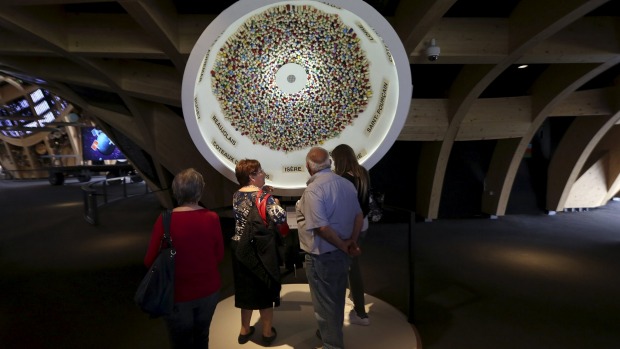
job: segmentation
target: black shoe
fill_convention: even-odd
[[[318,339],[322,340],[322,337],[319,329],[317,329],[315,334]]]
[[[272,332],[272,336],[268,337],[263,335],[262,338],[263,341],[265,345],[269,346],[275,339],[277,337],[277,333],[275,328],[273,327],[271,328]]]
[[[238,343],[240,344],[244,344],[248,342],[250,338],[254,333],[255,332],[255,328],[254,326],[250,326],[250,331],[246,334],[245,335],[239,334],[238,339]]]

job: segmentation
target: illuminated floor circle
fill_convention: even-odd
[[[345,317],[344,330],[345,344],[346,348],[365,349],[387,348],[414,349],[419,348],[417,338],[411,324],[407,322],[405,315],[387,303],[370,295],[366,295],[366,305],[371,321],[371,326],[352,325],[348,323],[348,313],[351,309],[350,305],[345,305]],[[274,326],[277,330],[278,336],[270,348],[293,348],[298,349],[313,348],[321,345],[320,340],[315,337],[317,327],[309,291],[308,284],[284,284],[281,292],[282,300],[281,307],[275,308],[274,317]],[[243,345],[236,343],[240,324],[240,310],[234,307],[234,296],[221,300],[217,307],[210,330],[210,348],[264,348],[261,339],[261,325],[257,323],[259,319],[258,312],[254,312],[251,324],[256,326],[256,332],[249,342]]]

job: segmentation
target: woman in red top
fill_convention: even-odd
[[[176,250],[175,263],[175,286],[174,295],[175,303],[173,312],[165,318],[173,348],[208,348],[210,324],[218,301],[221,282],[218,266],[224,255],[223,238],[218,214],[198,205],[204,185],[203,176],[192,168],[181,171],[175,177],[172,184],[173,194],[179,206],[172,210],[170,232],[173,244]],[[150,242],[144,261],[146,266],[150,267],[159,252],[160,242],[164,232],[161,214],[154,225]]]

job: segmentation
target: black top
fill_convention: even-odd
[[[370,211],[369,204],[369,193],[366,193],[360,192],[360,178],[356,177],[349,173],[345,173],[344,172],[343,177],[347,179],[354,184],[355,188],[356,188],[357,192],[358,201],[361,207],[364,217],[368,217],[367,216]]]

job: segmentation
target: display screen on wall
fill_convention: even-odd
[[[82,139],[83,159],[86,160],[96,161],[107,160],[124,159],[126,158],[112,141],[105,133],[98,129],[93,127],[81,127]]]

